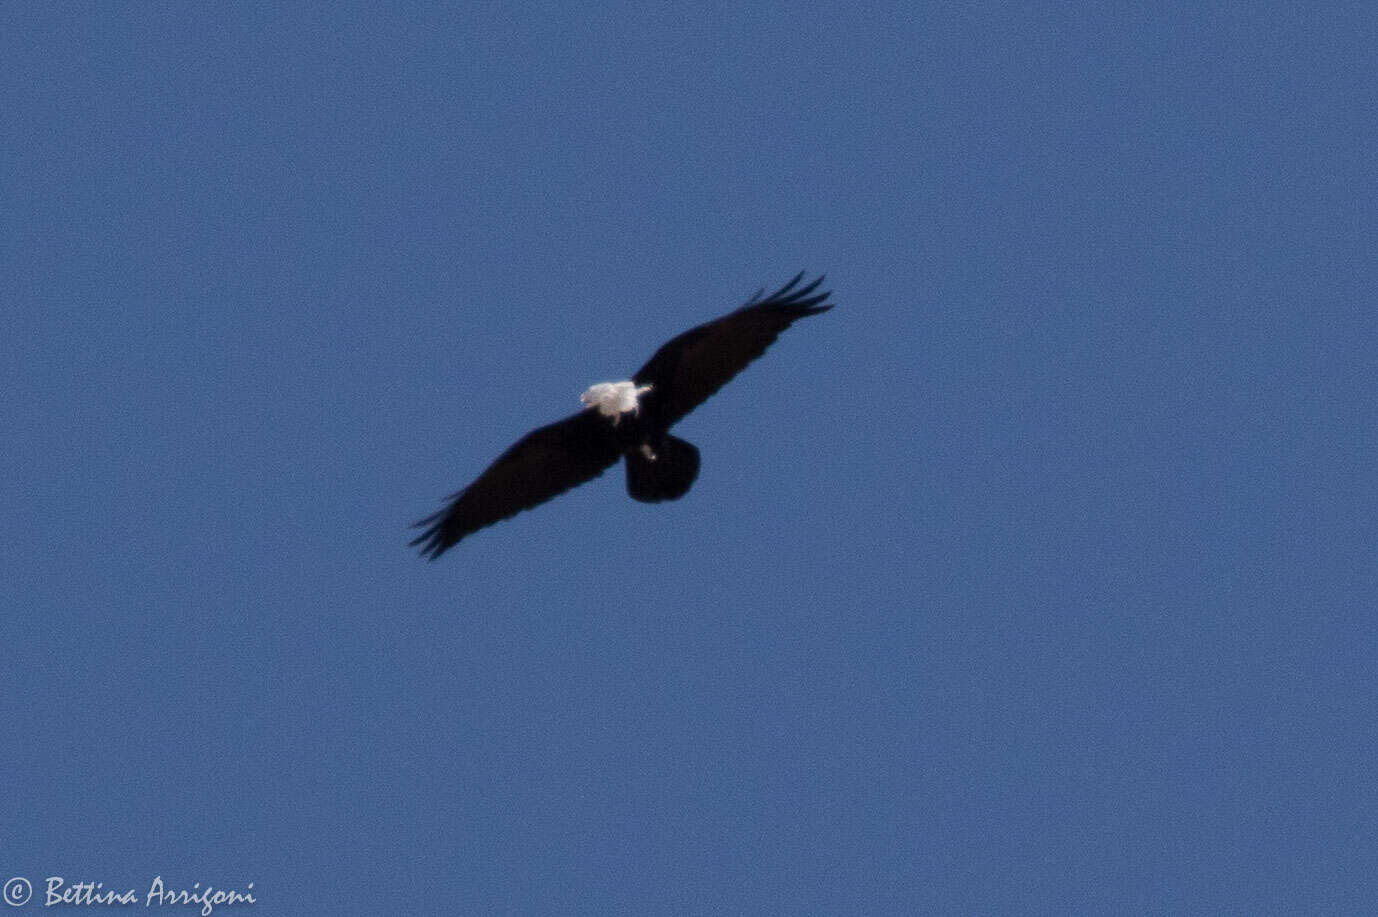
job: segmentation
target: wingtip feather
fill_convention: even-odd
[[[748,305],[767,304],[798,309],[808,309],[826,300],[832,291],[825,291],[819,295],[814,293],[825,280],[827,275],[822,274],[801,288],[795,289],[807,272],[801,271],[787,283],[768,297],[762,303],[759,292],[748,301]]]

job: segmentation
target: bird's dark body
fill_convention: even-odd
[[[616,425],[607,419],[608,427],[615,441],[624,452],[638,449],[644,445],[654,446],[665,433],[664,429],[658,429],[649,416],[644,418],[634,414],[621,417]]]
[[[628,492],[636,500],[650,503],[679,499],[690,489],[699,472],[700,458],[697,448],[667,431],[761,354],[793,321],[831,309],[827,293],[813,294],[823,278],[795,290],[802,273],[764,301],[762,290],[737,311],[683,333],[662,346],[631,379],[640,392],[634,409],[611,417],[592,407],[527,434],[505,452],[470,486],[455,494],[445,509],[416,523],[426,530],[411,543],[422,545],[422,554],[434,559],[468,534],[535,506],[602,473],[620,458],[625,458]]]

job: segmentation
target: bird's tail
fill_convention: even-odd
[[[651,503],[678,499],[687,493],[698,474],[700,465],[699,451],[693,444],[666,434],[655,447],[651,458],[638,448],[626,453],[627,488],[630,496],[639,501]]]

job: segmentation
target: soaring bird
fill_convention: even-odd
[[[594,384],[580,396],[585,407],[577,413],[526,434],[499,457],[470,485],[450,497],[447,507],[415,523],[423,532],[409,544],[420,547],[422,556],[434,560],[466,536],[544,502],[603,473],[621,458],[625,458],[627,488],[631,498],[648,503],[680,499],[690,488],[699,473],[700,457],[697,447],[668,433],[669,429],[761,355],[793,321],[829,310],[829,292],[815,293],[824,277],[798,288],[803,271],[767,298],[761,289],[737,310],[687,331],[666,342],[629,380]]]

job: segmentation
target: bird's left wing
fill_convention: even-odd
[[[801,318],[821,313],[833,307],[825,302],[831,294],[815,292],[823,280],[822,276],[801,287],[797,286],[804,276],[802,272],[783,287],[764,299],[763,289],[736,311],[682,333],[663,345],[632,378],[638,386],[651,385],[651,391],[641,397],[639,403],[644,416],[665,428],[675,423],[716,392],[767,349],[786,328]]]
[[[621,451],[607,421],[595,411],[585,410],[559,421],[532,431],[507,450],[468,487],[452,496],[448,507],[414,524],[425,529],[410,545],[421,545],[421,555],[433,560],[469,534],[538,505],[578,485],[599,476],[620,458]]]

